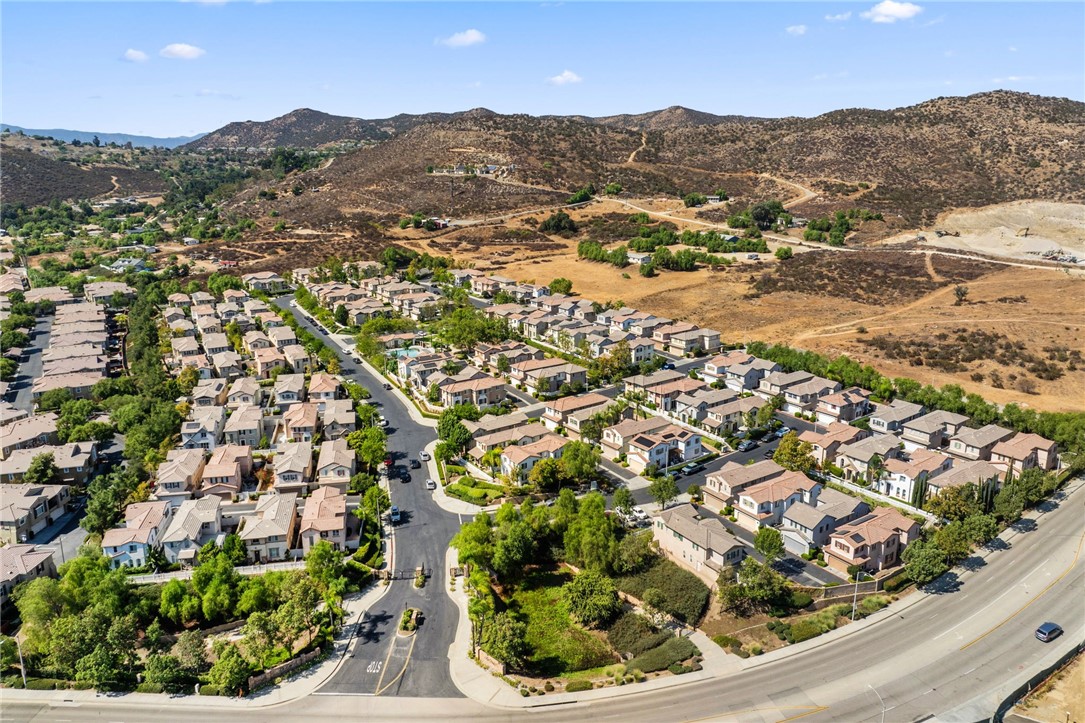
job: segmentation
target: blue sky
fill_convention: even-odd
[[[501,113],[604,115],[643,112],[677,104],[722,115],[809,116],[845,107],[892,108],[946,95],[963,95],[999,88],[1085,100],[1085,3],[951,3],[899,0],[848,2],[585,3],[579,2],[508,3],[126,2],[8,2],[2,2],[2,121],[23,126],[170,136],[209,131],[235,120],[266,120],[300,107],[365,118],[486,107]]]

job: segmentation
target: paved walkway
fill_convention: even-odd
[[[257,565],[238,566],[234,568],[237,573],[248,576],[260,575],[274,571],[301,569],[305,568],[305,560],[268,563]],[[194,569],[187,569],[178,571],[137,575],[130,575],[127,580],[133,584],[147,584],[164,582],[175,579],[191,579]]]

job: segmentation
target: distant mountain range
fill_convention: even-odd
[[[16,133],[20,132],[29,136],[45,136],[69,143],[75,140],[85,143],[91,143],[96,136],[102,144],[115,143],[119,145],[124,145],[130,142],[133,146],[174,148],[194,141],[206,135],[202,133],[194,136],[170,137],[166,138],[118,133],[83,131],[64,129],[31,129],[8,124],[0,123],[0,130]]]

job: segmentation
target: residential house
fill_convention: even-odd
[[[760,527],[779,525],[785,512],[794,504],[800,502],[810,505],[815,505],[823,485],[800,472],[786,471],[771,479],[748,486],[738,494],[738,503],[735,507],[738,524],[746,529],[756,532]]]
[[[900,434],[906,423],[919,417],[924,413],[924,406],[900,399],[896,399],[888,404],[878,404],[868,419],[869,426],[873,432],[884,434]]]
[[[519,411],[504,415],[485,414],[477,421],[466,419],[461,422],[468,430],[475,439],[488,434],[517,427],[532,422],[525,413]]]
[[[321,443],[316,469],[317,481],[320,487],[333,487],[345,494],[349,487],[350,481],[356,470],[355,463],[356,457],[354,452],[344,438],[328,441]]]
[[[252,330],[244,334],[243,339],[243,347],[251,354],[260,349],[272,348],[274,345],[264,332],[256,330]]]
[[[226,403],[228,387],[225,380],[214,378],[215,379],[202,380],[197,383],[192,392],[192,404],[197,407],[221,406]]]
[[[25,543],[69,511],[71,504],[70,489],[68,485],[38,485],[23,483],[3,485],[0,501],[0,544]]]
[[[634,375],[623,379],[623,393],[627,394],[646,393],[649,387],[660,385],[669,382],[688,377],[684,374],[675,370],[667,370],[661,369],[647,375]]]
[[[627,457],[630,470],[638,474],[644,473],[650,466],[655,465],[661,472],[670,466],[692,461],[704,455],[700,434],[673,424],[668,425],[651,433],[636,435],[629,440]]]
[[[473,446],[468,450],[468,454],[476,460],[481,460],[486,453],[494,449],[503,449],[512,445],[526,445],[537,441],[548,435],[550,430],[538,421],[506,429],[502,429],[480,435],[475,438]]]
[[[286,290],[287,286],[285,280],[280,276],[273,272],[257,272],[243,275],[242,279],[248,288],[254,290],[273,293],[277,293]]]
[[[526,359],[511,364],[509,375],[515,381],[521,383],[526,383],[530,375],[547,368],[562,366],[567,362],[559,358],[546,357],[539,359]]]
[[[683,376],[683,377],[650,386],[645,389],[647,403],[664,412],[670,412],[674,410],[674,402],[679,396],[691,394],[710,388],[703,380]]]
[[[272,373],[277,369],[283,369],[286,365],[286,358],[278,348],[265,348],[263,349],[257,349],[253,354],[256,371],[256,376],[260,379],[268,379],[272,377]]]
[[[820,492],[814,506],[803,502],[795,502],[783,514],[780,530],[786,550],[796,555],[807,554],[813,550],[822,548],[828,544],[830,536],[838,527],[870,512],[870,507],[859,498],[825,487]]]
[[[750,465],[743,465],[736,462],[727,462],[721,469],[706,476],[706,482],[702,489],[704,495],[705,505],[713,509],[721,510],[737,503],[739,494],[752,485],[776,478],[785,473],[785,469],[772,460],[764,460]]]
[[[215,354],[234,350],[226,334],[222,333],[208,333],[203,335],[202,340],[204,349],[207,355],[212,356]]]
[[[288,558],[297,522],[297,495],[293,493],[270,493],[261,496],[258,500],[254,513],[241,518],[238,529],[238,534],[245,543],[248,560],[255,563],[268,562]]]
[[[762,378],[754,393],[767,400],[777,396],[783,396],[788,388],[814,380],[814,375],[803,371],[787,372],[777,371],[766,375]]]
[[[528,388],[537,393],[550,394],[554,393],[566,386],[573,387],[586,385],[587,379],[587,368],[571,363],[562,363],[556,366],[550,366],[526,372],[526,376],[524,381]]]
[[[285,346],[280,350],[285,358],[287,365],[293,373],[302,374],[306,372],[312,365],[312,358],[305,348],[298,344]]]
[[[697,389],[692,392],[679,395],[672,403],[672,414],[682,421],[689,423],[700,423],[707,418],[709,409],[734,401],[738,398],[735,392],[725,389],[706,388]]]
[[[967,460],[991,460],[993,450],[997,444],[1014,436],[1014,431],[992,424],[988,424],[978,429],[962,428],[956,435],[951,438],[948,452],[955,457]],[[1004,452],[1010,451],[1006,447],[1002,447]]]
[[[1028,469],[1036,467],[1045,471],[1057,469],[1058,465],[1057,447],[1055,443],[1038,435],[1029,433],[1018,433],[997,443],[991,449],[991,464],[1008,472],[1012,471],[1015,476]]]
[[[192,304],[191,299],[188,295],[179,292],[168,295],[167,302],[173,307],[184,309],[190,308]]]
[[[1004,471],[989,462],[981,460],[974,461],[956,461],[951,469],[931,479],[927,483],[928,498],[940,494],[942,490],[952,487],[958,487],[968,484],[974,484],[978,490],[990,489],[997,490],[1000,486]]]
[[[597,393],[589,393],[584,395],[569,396],[547,402],[541,418],[542,423],[549,429],[556,430],[567,426],[571,414],[584,410],[590,410],[594,413],[604,411],[614,400]]]
[[[835,464],[843,473],[843,478],[848,481],[863,481],[872,482],[871,478],[877,471],[880,466],[884,472],[884,463],[888,458],[900,456],[901,452],[899,439],[892,435],[878,434],[863,438],[855,442],[841,445],[838,449]]]
[[[799,440],[810,444],[812,454],[819,467],[823,467],[827,464],[834,464],[841,445],[851,444],[872,435],[870,431],[841,422],[831,422],[821,431],[807,430],[799,434]]]
[[[38,377],[33,383],[31,389],[32,396],[35,402],[39,401],[42,395],[50,391],[63,389],[68,391],[73,398],[80,399],[89,398],[95,384],[106,378],[102,370],[98,370]]]
[[[957,434],[969,418],[964,415],[937,410],[915,418],[903,424],[901,438],[906,451],[913,451],[919,448],[939,449],[944,446],[948,445],[949,438]]]
[[[766,400],[756,396],[742,397],[707,408],[704,419],[702,423],[705,428],[721,436],[731,433],[741,428],[748,428],[747,419],[754,418],[762,408],[770,403]]]
[[[549,433],[537,441],[521,446],[509,446],[504,449],[501,456],[501,472],[506,475],[513,475],[513,468],[518,468],[525,479],[535,464],[544,459],[559,459],[569,440],[553,433]]]
[[[486,376],[479,378],[453,382],[440,386],[441,404],[447,407],[462,404],[473,404],[480,408],[502,404],[507,399],[507,390],[503,380]]]
[[[953,463],[953,459],[937,451],[925,450],[917,450],[913,452],[900,451],[898,456],[885,458],[883,475],[872,483],[872,489],[888,496],[896,498],[921,508],[927,496],[925,485],[929,480],[949,470]]]
[[[732,350],[715,356],[707,360],[702,371],[702,376],[710,382],[726,380],[726,372],[729,367],[746,364],[756,358],[742,350]]]
[[[274,470],[274,490],[280,493],[303,493],[308,490],[313,471],[312,448],[311,442],[303,441],[299,442],[289,442],[278,445],[273,464]]]
[[[335,487],[322,486],[305,500],[302,514],[298,530],[302,551],[307,555],[314,545],[322,540],[331,544],[335,550],[342,550],[346,548],[348,532],[347,501],[343,491]]]
[[[737,392],[752,391],[759,389],[761,381],[767,376],[782,371],[777,363],[753,357],[748,362],[735,364],[727,366],[725,370],[724,382],[727,388]]]
[[[181,441],[180,446],[185,449],[202,449],[212,452],[221,441],[226,419],[225,408],[220,406],[196,407],[191,409],[189,419],[182,423],[181,430]]]
[[[222,500],[216,496],[185,500],[177,507],[168,526],[160,539],[163,552],[168,562],[172,564],[180,563],[191,565],[196,561],[199,549],[205,544],[222,534],[222,517],[221,510]]]
[[[259,446],[261,441],[265,436],[263,410],[253,405],[244,405],[236,408],[225,422],[224,431],[225,439],[228,444],[245,446],[255,448]]]
[[[284,409],[305,400],[305,377],[301,374],[280,374],[276,379],[273,386],[272,393],[275,406]]]
[[[817,421],[822,424],[831,424],[837,422],[850,422],[865,416],[871,412],[870,392],[857,387],[854,387],[820,397],[816,402],[816,411]],[[786,401],[789,393],[785,393]]]
[[[56,444],[59,440],[57,433],[57,427],[58,415],[53,412],[47,412],[34,415],[8,423],[0,428],[0,459],[6,459],[11,452],[18,449],[24,449],[42,446],[48,444]]]
[[[320,411],[324,410],[325,402],[338,399],[342,391],[342,384],[338,379],[330,374],[319,372],[312,375],[308,389],[308,400],[317,404]]]
[[[604,429],[601,444],[604,454],[611,458],[615,458],[622,454],[628,455],[630,448],[630,441],[636,437],[657,432],[669,426],[670,422],[663,417],[651,416],[645,419],[629,419]]]
[[[667,344],[667,351],[676,355],[686,355],[717,351],[721,347],[719,331],[708,329],[696,328],[688,331],[671,334]],[[654,340],[656,331],[653,331]]]
[[[166,460],[158,467],[153,491],[155,499],[165,501],[176,508],[192,497],[199,488],[202,471],[206,463],[204,452],[199,449],[172,449],[167,454]]]
[[[321,416],[322,435],[327,439],[336,439],[344,437],[357,429],[357,417],[354,407],[354,402],[350,399],[340,399],[324,402],[324,409]]]
[[[232,502],[241,492],[243,479],[251,473],[253,464],[251,447],[242,445],[228,444],[220,447],[213,452],[202,472],[201,495],[220,497],[225,502]]]
[[[671,338],[674,335],[686,332],[694,331],[698,328],[697,325],[687,322],[674,322],[674,323],[653,329],[652,339],[660,350],[666,350],[670,346]],[[627,328],[627,325],[620,328]],[[614,322],[611,323],[613,329]]]
[[[251,405],[259,407],[262,403],[263,397],[263,390],[255,378],[246,376],[236,380],[230,385],[226,398],[226,407],[235,409],[244,406]]]
[[[241,356],[237,352],[227,351],[215,355],[211,357],[211,363],[217,376],[227,380],[236,378],[241,376],[243,372]]]
[[[713,517],[703,519],[693,505],[683,504],[663,511],[653,519],[653,538],[665,556],[695,574],[711,587],[715,585],[720,572],[726,567],[739,565],[747,554],[747,548],[726,530],[721,521]]]
[[[161,546],[159,538],[170,521],[173,509],[167,501],[150,501],[130,504],[125,508],[125,520],[124,527],[106,530],[101,541],[103,555],[110,559],[112,568],[129,567],[144,567],[148,562],[148,555],[152,549]]]
[[[288,326],[269,328],[266,333],[270,341],[280,350],[287,346],[298,344],[297,337],[292,328]]]
[[[20,584],[41,577],[57,577],[56,565],[53,559],[54,550],[47,548],[40,548],[31,544],[8,544],[0,548],[0,613],[6,621],[14,619],[14,611],[9,610],[13,592]]]
[[[136,294],[134,290],[126,284],[121,282],[105,281],[91,282],[84,285],[84,297],[88,302],[107,304],[111,302],[115,293],[126,299],[130,299],[134,298]]]
[[[878,507],[873,511],[839,528],[830,537],[830,543],[823,549],[828,566],[844,574],[853,564],[871,574],[899,564],[905,546],[918,537],[920,525],[891,507]]]
[[[85,486],[94,470],[97,459],[95,442],[89,441],[20,449],[12,451],[0,466],[0,480],[6,483],[18,482],[22,480],[36,457],[43,454],[51,455],[60,475],[60,482],[79,487]]]
[[[320,416],[318,405],[312,402],[307,402],[292,405],[282,416],[285,438],[292,441],[311,442],[318,432]]]

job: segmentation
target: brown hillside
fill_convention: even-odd
[[[3,203],[22,203],[28,205],[46,204],[54,199],[67,200],[84,199],[113,192],[117,195],[134,195],[165,190],[165,182],[154,172],[109,165],[100,165],[85,167],[19,148],[5,142],[0,160],[0,186]]]

